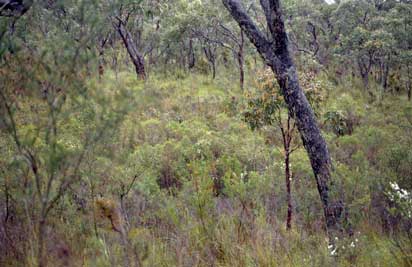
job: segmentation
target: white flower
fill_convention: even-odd
[[[395,191],[398,191],[399,189],[399,185],[395,182],[390,182],[390,184],[391,188]]]
[[[355,243],[353,242],[351,242],[350,247],[354,248],[355,247]]]

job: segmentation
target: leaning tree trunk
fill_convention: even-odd
[[[322,201],[327,231],[330,237],[336,234],[342,230],[341,222],[343,206],[343,201],[332,201],[329,196],[329,192],[332,183],[331,178],[331,160],[326,142],[322,136],[312,109],[299,84],[297,71],[295,67],[289,51],[288,37],[286,32],[279,0],[259,0],[264,11],[271,38],[267,38],[251,19],[242,6],[239,0],[222,0],[225,6],[257,49],[267,65],[271,67],[276,76],[283,96],[290,112],[294,117],[304,145],[309,157],[316,181],[319,194]]]
[[[137,75],[140,79],[144,80],[146,79],[146,75],[143,56],[139,53],[136,45],[134,42],[132,37],[130,33],[126,28],[123,21],[119,21],[116,25],[118,31],[121,37],[129,55],[135,67],[135,70]]]

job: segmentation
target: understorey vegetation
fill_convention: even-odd
[[[412,266],[412,104],[411,100],[412,50],[412,4],[407,1],[354,0],[328,1],[261,0],[85,1],[0,1],[0,266],[126,266],[130,267],[161,266]]]

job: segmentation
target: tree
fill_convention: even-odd
[[[145,80],[146,78],[146,74],[143,56],[140,54],[134,41],[131,34],[127,29],[126,27],[127,23],[127,20],[123,20],[119,18],[115,18],[118,20],[114,24],[115,27],[121,37],[125,47],[126,47],[128,53],[135,67],[135,70],[136,74],[140,79]]]
[[[282,97],[279,93],[279,89],[273,78],[272,71],[268,70],[262,72],[258,79],[259,79],[257,87],[259,91],[257,96],[251,96],[248,100],[248,108],[244,115],[244,120],[248,123],[252,130],[257,130],[266,127],[274,127],[280,130],[283,143],[284,166],[287,201],[287,212],[286,229],[291,230],[291,225],[293,213],[291,190],[290,155],[297,149],[298,145],[294,145],[295,142],[294,137],[296,124],[291,115],[287,110],[287,108]],[[275,130],[272,131],[275,135]]]
[[[408,99],[412,101],[412,32],[412,4],[402,3],[398,3],[395,7],[391,9],[388,13],[387,19],[385,20],[386,26],[393,36],[395,41],[395,46],[391,47],[394,51],[397,63],[404,69],[404,81],[407,92]]]
[[[116,12],[110,19],[112,20],[113,26],[120,36],[134,66],[137,77],[143,80],[147,79],[146,78],[146,74],[145,67],[144,56],[140,53],[135,41],[127,27],[128,22],[131,16],[135,15],[136,12],[141,11],[141,1],[132,1],[126,4],[120,3],[118,7],[114,6],[115,7],[111,6],[110,9],[115,8]]]
[[[282,94],[290,112],[295,120],[305,148],[308,154],[316,181],[318,190],[323,206],[327,230],[330,237],[342,230],[341,222],[342,218],[341,212],[343,207],[342,201],[335,202],[330,197],[330,189],[332,185],[332,179],[331,175],[332,169],[331,159],[329,153],[326,142],[323,137],[316,121],[315,115],[299,84],[297,72],[289,52],[289,44],[279,0],[261,0],[260,3],[265,15],[267,26],[269,30],[270,36],[268,37],[260,30],[245,11],[238,0],[223,0],[224,5],[246,34],[250,40],[255,46],[267,65],[270,66],[276,77]]]
[[[22,15],[28,11],[33,3],[33,1],[31,0],[26,1],[18,0],[0,0],[0,16],[14,17],[18,17]]]
[[[275,135],[279,133],[281,137],[283,148],[283,155],[287,203],[288,208],[287,212],[286,229],[290,230],[292,226],[293,209],[291,189],[291,182],[292,178],[290,158],[293,152],[300,148],[301,144],[296,138],[297,132],[296,123],[287,107],[283,97],[280,93],[279,86],[274,79],[273,73],[268,69],[258,74],[257,83],[257,92],[253,94],[248,94],[248,107],[244,114],[244,120],[248,123],[252,130],[257,130],[265,128],[269,128],[271,132]],[[322,99],[321,90],[321,83],[316,78],[315,74],[307,72],[299,77],[302,84],[304,84],[305,92],[309,101],[315,108],[319,106]]]

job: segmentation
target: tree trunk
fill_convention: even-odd
[[[292,205],[291,188],[291,184],[290,165],[290,152],[288,147],[285,151],[285,171],[287,198],[288,207],[287,216],[286,229],[289,230],[291,229],[292,213]]]
[[[385,92],[388,88],[388,78],[390,69],[388,64],[385,64],[383,75],[382,84],[383,89],[384,87],[384,90]]]
[[[364,87],[367,90],[369,86],[369,73],[370,71],[366,65],[359,58],[358,62],[359,72],[361,76]]]
[[[189,44],[188,61],[188,66],[189,70],[193,69],[195,66],[195,56],[193,46],[193,40],[191,39],[189,40]]]
[[[411,77],[410,68],[408,64],[407,66],[407,71],[408,79],[407,84],[408,96],[408,100],[411,101],[412,99],[412,86]]]
[[[291,229],[292,216],[293,210],[292,203],[291,188],[291,184],[290,161],[290,156],[293,151],[291,148],[293,133],[295,126],[291,127],[291,120],[292,118],[289,112],[287,120],[286,128],[283,126],[281,118],[279,118],[279,126],[282,133],[283,144],[284,148],[285,177],[286,191],[287,199],[287,205],[288,209],[287,212],[286,229],[289,230]]]
[[[208,45],[204,47],[204,52],[206,57],[211,65],[212,73],[212,79],[215,79],[216,75],[216,58],[214,49],[211,48],[209,44]]]
[[[38,266],[41,267],[45,267],[46,265],[46,261],[44,253],[44,247],[45,239],[44,241],[45,234],[45,230],[46,224],[45,219],[42,218],[39,222],[38,229],[37,252]]]
[[[240,35],[240,39],[239,50],[237,56],[239,68],[239,75],[240,87],[243,92],[244,88],[244,35],[243,30],[241,30]]]
[[[117,30],[119,33],[121,37],[129,55],[135,67],[135,70],[138,78],[144,80],[146,79],[146,75],[143,56],[139,53],[137,48],[130,33],[126,28],[124,24],[124,22],[119,21],[117,24]]]
[[[317,124],[315,116],[313,111],[299,84],[297,72],[289,52],[288,36],[286,32],[279,0],[261,0],[260,2],[265,14],[269,30],[272,38],[268,39],[255,24],[243,8],[238,0],[222,0],[225,6],[247,35],[250,40],[255,46],[267,65],[271,67],[276,76],[283,96],[288,107],[290,113],[294,117],[304,145],[309,157],[316,181],[318,190],[323,207],[327,230],[330,238],[341,231],[341,215],[336,208],[336,203],[329,198],[329,190],[331,186],[331,171],[332,167],[329,152],[325,141]],[[344,204],[339,200],[340,206]]]

